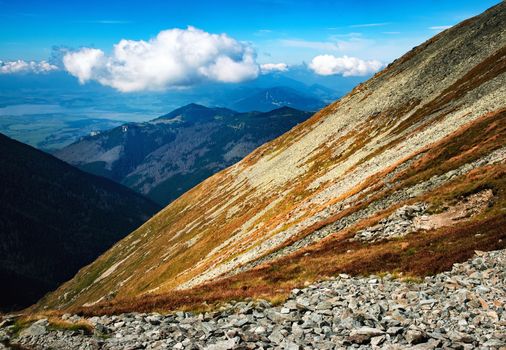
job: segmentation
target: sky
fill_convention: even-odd
[[[187,87],[203,81],[214,81],[232,83],[248,80],[273,71],[287,71],[291,66],[305,64],[315,74],[326,75],[358,76],[371,74],[412,48],[441,31],[498,3],[498,0],[338,1],[273,0],[239,1],[180,1],[128,0],[46,1],[0,0],[0,74],[14,74],[19,72],[46,73],[56,70],[64,70],[84,84],[92,80],[122,92],[158,90],[174,87]]]

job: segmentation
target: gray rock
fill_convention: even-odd
[[[95,326],[94,336],[70,331],[56,331],[47,326],[47,320],[38,321],[25,330],[23,335],[10,340],[29,348],[44,349],[48,348],[76,350],[159,349],[262,349],[272,348],[315,349],[354,348],[367,349],[371,348],[429,350],[442,348],[455,349],[489,348],[494,349],[504,346],[506,339],[506,321],[503,307],[497,300],[506,300],[506,291],[500,287],[506,285],[506,250],[479,254],[479,262],[474,259],[462,264],[456,264],[451,271],[425,278],[422,283],[410,284],[389,277],[381,278],[374,276],[367,278],[360,277],[338,278],[314,284],[300,290],[281,307],[274,307],[265,302],[249,302],[231,303],[217,312],[194,315],[186,313],[162,316],[157,314],[129,314],[113,316],[95,317],[86,320]],[[1,329],[0,334],[10,335],[16,328],[11,325]],[[481,266],[480,275],[476,275],[475,265]],[[476,291],[480,285],[480,294]]]
[[[362,328],[352,330],[349,335],[348,340],[353,343],[355,343],[362,344],[367,343],[374,337],[380,336],[384,334],[384,331],[381,330],[376,328],[366,327],[360,327]]]
[[[268,339],[272,342],[276,344],[280,344],[283,341],[284,337],[279,330],[274,330],[268,337]]]
[[[25,329],[20,332],[20,337],[35,337],[40,336],[46,334],[47,331],[48,321],[47,319],[42,319],[35,322],[27,328]]]
[[[466,333],[458,332],[457,331],[453,331],[447,334],[452,341],[457,342],[468,343],[472,343],[474,340],[472,336]]]
[[[371,337],[370,344],[373,346],[378,346],[382,344],[386,339],[387,338],[383,335],[379,336],[376,336],[372,338]]]
[[[387,329],[386,333],[390,335],[396,335],[402,333],[404,329],[403,327],[391,327]]]
[[[423,331],[415,329],[410,329],[406,331],[405,337],[406,341],[410,344],[418,344],[423,342],[427,340],[427,336],[426,335]]]

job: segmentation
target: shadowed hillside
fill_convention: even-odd
[[[82,267],[91,262],[108,248],[134,229],[138,227],[159,209],[157,205],[128,189],[109,180],[87,174],[47,154],[0,134],[0,217],[0,279],[2,283],[0,290],[0,309],[11,309],[28,306],[72,276]]]
[[[91,173],[109,178],[127,186],[161,204],[166,205],[208,177],[240,160],[257,147],[287,131],[294,126],[310,117],[311,113],[285,107],[264,113],[256,112],[240,113],[224,108],[209,108],[195,104],[189,104],[151,121],[144,123],[132,123],[124,125],[98,135],[87,137],[56,152],[56,156]]]

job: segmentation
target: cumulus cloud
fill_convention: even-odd
[[[58,67],[43,60],[38,62],[36,61],[26,61],[22,60],[8,61],[0,61],[0,74],[28,73],[32,73],[39,74],[47,73],[58,69]]]
[[[284,39],[279,42],[283,46],[299,48],[316,50],[329,51],[335,51],[340,50],[339,43],[335,42],[317,41],[302,40],[294,39]]]
[[[89,80],[93,79],[94,74],[93,69],[98,71],[94,73],[99,74],[98,70],[102,66],[107,64],[104,52],[98,49],[88,48],[84,48],[78,51],[66,53],[63,57],[63,62],[66,70],[79,79],[79,82],[82,84]]]
[[[288,65],[285,63],[268,63],[260,65],[260,67],[262,74],[266,74],[277,71],[280,72],[284,72],[288,70]]]
[[[437,31],[442,31],[448,29],[452,27],[451,25],[443,25],[441,26],[433,26],[429,27],[429,29]]]
[[[225,34],[211,34],[193,27],[185,29],[173,29],[162,31],[154,38],[147,41],[122,40],[114,46],[112,53],[108,55],[101,50],[90,48],[83,48],[77,51],[68,53],[64,56],[63,61],[66,71],[78,78],[81,83],[94,80],[123,92],[150,90],[160,90],[172,87],[182,87],[189,86],[205,80],[232,83],[256,78],[259,73],[259,68],[254,50],[248,45],[232,38]]]
[[[339,74],[345,77],[352,76],[363,76],[374,73],[383,67],[383,65],[380,61],[374,60],[364,60],[354,57],[345,56],[339,57],[331,55],[321,55],[314,57],[308,67],[317,74],[326,76]]]
[[[389,24],[391,24],[387,22],[382,22],[384,23],[371,23],[359,24],[351,25],[348,27],[355,28],[361,28],[378,27],[385,26]]]

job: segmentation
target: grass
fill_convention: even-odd
[[[35,321],[30,318],[20,318],[15,321],[10,330],[11,334],[13,337],[17,337],[22,330],[30,326]]]
[[[72,331],[81,333],[87,335],[93,334],[94,327],[89,323],[85,321],[70,322],[58,318],[49,319],[49,330],[57,330]]]
[[[495,217],[491,219],[480,221],[460,227],[412,235],[399,240],[369,245],[347,242],[344,237],[331,239],[321,245],[285,258],[263,267],[248,271],[239,275],[187,290],[135,299],[123,300],[100,304],[93,307],[73,310],[87,315],[102,314],[113,314],[135,310],[141,312],[157,310],[171,311],[178,310],[199,310],[205,302],[205,310],[209,310],[229,300],[243,300],[249,297],[264,299],[279,303],[285,299],[291,289],[304,286],[304,282],[313,282],[325,276],[332,276],[341,273],[356,275],[382,274],[388,272],[398,275],[402,272],[403,280],[409,282],[420,282],[422,277],[450,269],[455,262],[461,262],[470,258],[476,250],[491,250],[506,248],[506,218]],[[478,232],[482,235],[479,240],[475,237]],[[403,248],[404,243],[408,243],[408,248]],[[308,256],[304,252],[311,252]],[[345,252],[352,249],[351,253]]]
[[[386,216],[403,202],[360,223],[353,228],[332,235],[323,240],[283,258],[234,276],[222,279],[184,291],[172,291],[158,295],[148,295],[138,298],[125,298],[98,304],[89,308],[77,308],[73,310],[87,315],[117,313],[130,311],[175,310],[209,310],[226,301],[256,298],[280,302],[288,295],[291,289],[341,273],[356,275],[383,274],[388,273],[398,276],[409,282],[415,282],[426,276],[450,269],[455,262],[462,262],[473,256],[475,250],[491,250],[506,248],[506,165],[499,164],[475,169],[435,190],[411,201],[424,201],[430,203],[432,210],[438,211],[473,193],[486,189],[493,189],[494,203],[481,214],[456,226],[412,234],[395,240],[369,244],[354,242],[347,240],[361,227],[369,225]],[[395,188],[377,193],[371,200],[379,199],[395,190],[422,181],[476,159],[503,145],[503,141],[506,136],[506,127],[502,121],[505,116],[505,110],[487,115],[468,125],[427,150],[411,167],[397,175]],[[304,232],[309,234],[325,224],[320,223]],[[361,207],[351,207],[346,212],[351,213]]]
[[[419,284],[423,282],[423,280],[422,278],[409,276],[410,277],[401,278],[400,280],[403,282],[410,284]]]
[[[93,264],[86,268],[62,289],[51,295],[46,305],[52,306],[61,305],[57,297],[68,291],[84,290],[72,305],[96,300],[110,291],[127,276],[137,276],[118,292],[117,300],[77,310],[81,312],[109,313],[119,311],[206,308],[227,300],[252,297],[271,299],[282,298],[292,288],[313,280],[345,271],[358,274],[385,272],[373,267],[381,265],[381,258],[391,262],[385,271],[410,273],[416,276],[426,267],[431,273],[437,270],[424,255],[429,248],[415,245],[404,239],[372,246],[362,246],[346,242],[351,231],[342,232],[303,251],[310,256],[294,255],[253,271],[182,292],[170,290],[213,266],[217,262],[207,256],[213,249],[234,234],[241,225],[258,213],[273,196],[252,199],[255,190],[246,185],[234,187],[225,185],[233,183],[232,170],[224,170],[188,192],[149,222],[154,229],[143,246],[108,279],[103,280],[86,290],[97,275],[128,255],[124,247],[116,246]],[[291,242],[309,234],[400,189],[405,188],[479,158],[503,145],[506,137],[505,109],[482,117],[466,125],[451,135],[411,156],[421,155],[408,169],[400,172],[392,180],[393,188],[385,187],[381,178],[393,169],[387,169],[381,174],[375,174],[334,202],[358,193],[362,202],[343,211],[338,215],[317,223],[299,233]],[[345,153],[332,160],[332,145],[315,153],[314,165],[300,181],[288,185],[292,192],[253,224],[265,224],[243,242],[245,246],[276,232],[274,228],[285,228],[297,221],[291,221],[290,215],[300,202],[326,188],[327,183],[311,193],[306,190],[308,184],[322,172],[350,155]],[[325,109],[287,134],[260,148],[245,159],[244,164],[253,164],[263,155],[273,154],[288,147],[335,108],[339,107],[339,102]],[[417,198],[432,202],[431,210],[440,211],[449,203],[478,188],[479,171],[500,171],[496,168],[472,172],[461,188],[430,194],[431,198]],[[455,87],[458,91],[444,91],[433,106],[427,106],[423,115],[414,115],[410,122],[414,125],[425,119],[426,115],[442,106],[447,99],[454,99],[483,81],[479,72],[487,67],[478,67],[471,82],[459,81]],[[211,208],[232,206],[244,203],[233,218],[227,219],[224,214],[214,218],[206,216]],[[370,120],[379,123],[378,128],[390,128],[389,121],[396,115],[412,108],[410,103],[396,111],[391,111]],[[366,225],[378,220],[399,206],[408,203],[400,203],[356,225]],[[238,251],[238,245],[230,245],[219,253],[224,260],[233,258]],[[488,177],[480,186],[491,186],[500,199],[503,184],[495,186]],[[501,213],[496,205],[479,220],[489,220]],[[361,147],[368,142],[367,130],[354,136]],[[189,249],[182,245],[197,234],[204,237]],[[125,247],[134,239],[142,238],[142,230],[138,230],[123,242]],[[199,226],[179,236],[186,226],[200,218]],[[427,265],[418,267],[406,263],[419,258]],[[434,232],[425,239],[424,245],[440,238]],[[156,295],[142,295],[153,287],[160,287]],[[496,60],[495,72],[504,68],[504,61],[500,61]],[[160,262],[160,256],[171,252],[168,262]],[[213,190],[223,185],[224,191],[219,197]],[[330,203],[311,208],[312,213],[317,212]],[[450,255],[449,260],[459,259],[463,256]],[[224,203],[227,198],[235,198],[234,203]],[[441,242],[439,249],[450,249]],[[490,243],[483,248],[496,247]],[[352,260],[356,269],[347,263]]]
[[[61,330],[78,332],[83,334],[90,335],[93,333],[94,327],[88,322],[84,320],[80,320],[76,322],[72,322],[64,320],[62,320],[59,313],[51,312],[46,314],[42,313],[32,315],[22,316],[15,321],[10,331],[11,335],[15,338],[19,335],[21,331],[31,326],[35,322],[41,319],[48,319],[48,330],[56,331]]]

